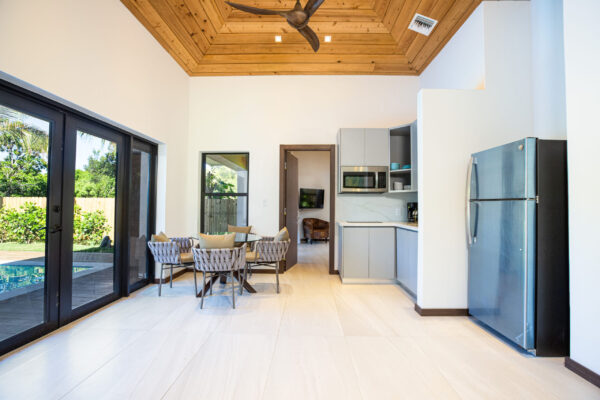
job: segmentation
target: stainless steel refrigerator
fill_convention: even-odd
[[[467,236],[469,256],[468,307],[471,315],[497,333],[521,347],[540,356],[568,356],[569,326],[567,193],[566,141],[553,141],[527,138],[522,140],[477,153],[472,155],[468,171],[467,198]]]

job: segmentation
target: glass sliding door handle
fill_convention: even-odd
[[[62,231],[62,226],[61,226],[57,224],[55,225],[51,228],[50,233],[57,233],[61,231]]]

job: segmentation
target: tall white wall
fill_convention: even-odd
[[[187,217],[182,192],[186,170],[188,115],[188,77],[148,32],[118,0],[34,0],[22,1],[0,0],[0,36],[3,40],[0,55],[0,70],[17,78],[163,143],[159,150],[158,227],[172,234],[186,233]]]
[[[420,87],[426,89],[485,89],[485,61],[483,25],[483,7],[478,7],[465,22],[420,76]]]
[[[563,21],[563,0],[531,0],[532,63],[532,72],[533,136],[550,136],[566,139],[565,73],[564,68]]]
[[[482,27],[484,51],[485,90],[444,90],[422,89],[418,101],[419,157],[419,224],[418,303],[423,308],[467,308],[467,255],[465,225],[466,172],[470,155],[475,152],[532,135],[531,53],[530,2],[503,1],[499,2],[483,2],[467,21],[468,25]],[[451,40],[448,49],[457,49],[454,55],[446,53],[447,69],[456,68],[456,61],[464,57],[465,45],[451,43],[455,41],[466,40],[478,49],[478,42],[459,36]],[[439,73],[446,67],[441,60],[430,65]]]
[[[600,290],[600,257],[598,253],[598,226],[600,226],[600,209],[597,204],[600,197],[600,184],[598,178],[600,167],[599,151],[600,147],[600,121],[597,116],[600,105],[600,81],[597,74],[600,69],[600,25],[597,21],[597,17],[600,13],[600,2],[593,0],[564,1],[564,38],[566,89],[566,115],[568,139],[569,212],[570,260],[571,351],[570,357],[600,375]]]
[[[190,96],[190,134],[188,152],[190,176],[187,183],[188,195],[194,205],[187,207],[188,216],[197,224],[199,213],[199,154],[203,151],[250,151],[249,223],[260,233],[273,234],[278,229],[279,163],[279,144],[336,144],[338,129],[342,127],[391,127],[414,121],[416,117],[416,97],[419,86],[419,77],[380,76],[257,76],[253,77],[199,77],[191,79]],[[367,218],[372,215],[394,219],[394,213],[402,208],[401,198],[377,195],[353,196],[336,196],[336,218]],[[366,201],[373,210],[366,210],[360,205]]]

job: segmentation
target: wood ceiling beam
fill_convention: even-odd
[[[314,53],[309,44],[288,44],[284,46],[275,43],[271,44],[259,44],[251,46],[243,45],[213,45],[206,54],[312,54]],[[397,49],[397,45],[340,45],[328,46],[322,45],[318,54],[396,54]]]
[[[332,43],[322,43],[322,46],[328,46],[356,44],[368,45],[372,44],[376,45],[380,44],[391,45],[396,45],[395,41],[389,34],[357,33],[339,33],[332,36]],[[269,45],[274,44],[274,35],[271,33],[220,33],[212,44],[214,45],[231,44],[246,45],[261,44],[265,44]],[[280,47],[292,44],[307,44],[306,39],[296,32],[282,33],[282,43],[277,45]]]
[[[362,74],[376,72],[394,74],[415,72],[404,64],[383,64],[381,65],[369,63],[352,64],[338,63],[334,64],[318,63],[258,63],[252,64],[246,63],[244,64],[202,64],[195,67],[192,72],[193,74],[218,73],[237,75],[241,73],[259,73],[268,74],[272,73],[307,72],[336,73],[341,72]]]
[[[329,64],[333,63],[356,64],[373,64],[377,63],[390,64],[402,64],[406,65],[407,61],[405,56],[392,54],[385,55],[381,54],[368,55],[346,54],[223,54],[217,55],[207,54],[199,65],[213,64],[254,64],[265,63],[269,64],[290,63],[304,63],[315,64],[324,63]]]
[[[335,21],[323,22],[311,22],[310,26],[315,33],[370,33],[388,33],[387,29],[379,22],[339,22]],[[295,30],[284,20],[280,21],[238,22],[226,22],[222,28],[220,33],[254,33],[258,32],[275,34],[291,32]]]

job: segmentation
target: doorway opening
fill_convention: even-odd
[[[330,274],[338,273],[334,269],[335,229],[335,145],[280,145],[280,190],[279,223],[280,228],[287,227],[290,235],[291,243],[283,269],[288,270],[299,264],[321,264],[326,263]]]

